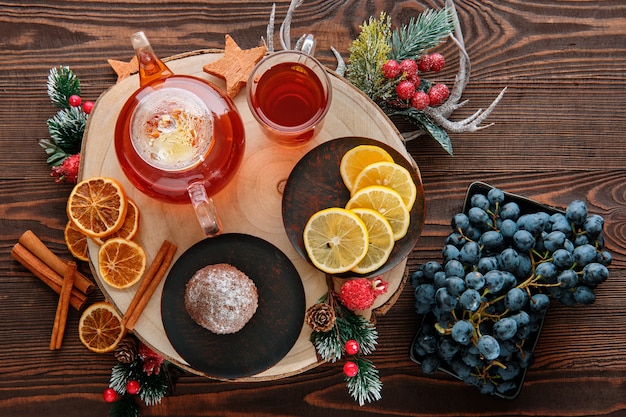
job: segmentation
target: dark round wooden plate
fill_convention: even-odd
[[[396,162],[410,171],[417,188],[417,197],[411,212],[411,222],[406,236],[396,242],[388,261],[379,269],[369,274],[364,275],[349,273],[337,275],[344,278],[355,277],[373,277],[390,270],[410,254],[417,242],[425,223],[425,202],[423,186],[420,178],[411,163],[392,147],[374,139],[359,137],[343,137],[326,142],[311,150],[301,158],[292,171],[285,186],[282,203],[282,213],[285,229],[290,241],[298,253],[307,260],[309,259],[303,241],[303,232],[308,219],[317,211],[331,207],[345,207],[350,197],[350,193],[344,184],[340,174],[340,163],[344,154],[353,147],[364,144],[376,145],[386,150]]]
[[[287,354],[298,338],[303,324],[305,308],[305,293],[299,274],[289,259],[277,248],[265,240],[249,235],[233,233],[203,240],[188,249],[174,264],[165,281],[161,305],[164,328],[173,347],[194,369],[212,377],[224,379],[234,379],[252,376],[273,366]],[[209,264],[229,263],[248,275],[254,282],[258,291],[258,309],[250,321],[237,333],[226,335],[218,335],[198,325],[187,313],[184,303],[186,284],[196,271]]]

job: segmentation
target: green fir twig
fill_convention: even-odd
[[[346,381],[349,393],[358,403],[361,407],[367,402],[373,402],[381,399],[382,382],[380,380],[378,370],[370,360],[362,357],[355,357],[354,362],[358,365],[359,371],[354,377],[346,377]]]
[[[80,80],[72,70],[67,66],[61,66],[57,68],[52,68],[49,72],[47,83],[47,89],[48,95],[54,105],[60,108],[65,108],[69,107],[69,98],[73,95],[80,95]]]
[[[406,59],[417,59],[427,51],[437,46],[446,38],[451,34],[454,29],[453,15],[446,7],[439,10],[428,9],[422,13],[416,18],[411,18],[408,24],[394,30],[391,36],[391,45],[389,58],[399,61]]]

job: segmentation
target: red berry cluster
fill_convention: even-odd
[[[135,380],[129,380],[126,385],[126,392],[131,395],[136,395],[140,392],[141,387],[139,382]],[[105,401],[110,403],[115,402],[118,398],[118,393],[112,388],[110,387],[105,389],[103,393],[103,397]]]
[[[83,110],[86,114],[90,114],[94,106],[94,102],[92,101],[86,101],[82,103],[82,98],[78,95],[73,95],[68,98],[69,105],[73,107],[78,107],[82,104],[83,106]]]
[[[357,375],[359,371],[358,365],[353,361],[347,360],[343,367],[343,372],[345,376],[349,378],[353,377]],[[349,355],[355,355],[359,352],[360,348],[359,344],[356,340],[352,339],[345,342],[345,352]]]
[[[428,106],[435,107],[441,105],[449,97],[449,89],[445,84],[441,83],[433,84],[427,92],[420,89],[420,78],[419,73],[441,71],[445,65],[445,59],[441,54],[437,53],[422,55],[418,61],[410,59],[406,59],[399,63],[394,60],[389,60],[384,63],[381,69],[384,77],[388,79],[395,79],[402,76],[403,78],[396,87],[396,92],[398,99],[405,102],[409,102],[411,106],[421,111]]]

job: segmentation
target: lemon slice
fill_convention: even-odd
[[[393,159],[386,150],[374,145],[359,145],[347,151],[342,157],[340,165],[340,173],[344,183],[349,190],[352,190],[354,182],[356,178],[364,168],[373,163],[382,161],[393,162]]]
[[[308,221],[304,229],[303,238],[306,251],[313,264],[319,269],[330,274],[336,274],[346,272],[357,266],[366,255],[368,250],[368,232],[365,224],[355,213],[342,208],[332,207],[314,213]]]
[[[376,270],[386,263],[391,253],[395,242],[392,228],[388,221],[376,210],[365,208],[356,208],[351,210],[365,223],[368,233],[368,250],[366,256],[356,267],[352,268],[352,271],[361,274],[366,274]]]
[[[394,190],[384,186],[374,185],[363,188],[355,193],[347,203],[346,209],[363,208],[369,208],[377,211],[385,217],[391,226],[394,234],[394,240],[398,240],[406,235],[410,222],[410,214],[400,194]]]
[[[378,162],[369,165],[363,169],[359,175],[355,179],[352,190],[352,194],[361,189],[373,185],[382,185],[393,189],[400,194],[408,210],[410,211],[415,201],[417,194],[417,190],[410,172],[402,166],[392,162]]]

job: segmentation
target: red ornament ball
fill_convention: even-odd
[[[141,387],[139,382],[135,380],[130,380],[126,385],[126,392],[132,395],[136,395],[139,392]]]
[[[350,378],[355,376],[358,374],[359,370],[358,366],[355,362],[351,361],[347,361],[344,365],[343,368],[343,372],[345,376]]]
[[[68,103],[73,107],[77,107],[81,105],[82,101],[81,97],[78,95],[71,95],[68,100]]]
[[[83,105],[83,110],[86,114],[90,114],[94,106],[94,102],[92,101],[86,101]]]
[[[397,61],[393,60],[388,60],[382,65],[381,69],[384,77],[388,79],[393,79],[397,77],[400,73],[401,72],[400,65]]]
[[[450,93],[448,88],[445,84],[441,83],[437,83],[432,86],[429,91],[430,106],[434,107],[443,104],[447,99]]]
[[[417,91],[414,95],[411,100],[411,105],[418,110],[422,110],[426,108],[430,104],[430,100],[429,95],[422,91]]]
[[[439,53],[434,53],[430,55],[431,65],[430,70],[434,72],[436,72],[440,71],[444,68],[445,64],[445,58]]]
[[[103,397],[105,401],[110,403],[115,401],[117,398],[117,392],[112,388],[106,388],[103,393]]]
[[[423,72],[427,72],[430,71],[431,67],[431,56],[427,54],[425,54],[420,57],[420,59],[418,63],[418,67],[419,71]]]
[[[396,88],[397,97],[401,100],[410,100],[413,96],[415,92],[415,86],[412,82],[407,80],[402,80]]]
[[[413,76],[417,73],[418,69],[418,65],[414,60],[410,59],[405,59],[399,64],[401,71],[409,77]]]
[[[360,348],[359,344],[356,340],[352,339],[349,339],[345,344],[345,349],[346,353],[350,355],[354,355],[358,353]]]

